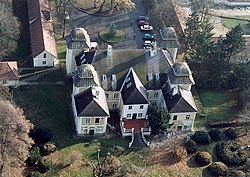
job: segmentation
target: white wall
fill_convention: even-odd
[[[73,56],[73,50],[72,49],[68,49],[67,47],[66,56],[66,68],[67,76],[70,76],[71,75],[73,71],[72,70],[72,66],[73,58],[72,60]]]
[[[19,81],[17,80],[6,80],[5,83],[6,81],[5,85],[4,82],[5,81],[0,81],[0,86],[3,86],[10,87],[8,86],[13,87],[18,87]]]
[[[54,65],[55,60],[56,62],[56,57],[55,57],[46,51],[43,52],[34,58],[33,59],[33,66],[36,67],[48,67],[46,66],[53,67]],[[46,54],[46,58],[44,58],[44,54]],[[43,65],[43,61],[46,61],[45,65],[44,63]]]
[[[174,122],[176,123],[172,126],[172,129],[174,125],[175,127],[175,131],[177,128],[177,126],[182,126],[182,130],[184,130],[184,125],[188,126],[188,129],[186,130],[191,130],[192,132],[193,128],[193,125],[195,120],[196,114],[196,112],[189,112],[185,113],[170,113],[171,118],[169,122],[170,124]],[[173,118],[176,114],[177,116],[177,120],[173,120]],[[186,119],[187,114],[188,115],[190,116],[189,119]]]
[[[135,104],[137,105],[123,105],[122,108],[121,117],[123,118],[132,119],[133,114],[136,113],[137,113],[137,115],[136,119],[145,119],[148,108],[148,104],[137,104],[139,105]],[[140,113],[142,113],[142,117],[138,117],[139,112]],[[126,116],[128,115],[126,114],[131,114],[131,117],[130,118]],[[143,109],[140,109],[140,106],[143,105]],[[129,106],[132,106],[132,109],[129,109]]]

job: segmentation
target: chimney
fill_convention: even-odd
[[[113,78],[111,78],[112,82],[111,84],[112,86],[112,90],[116,90],[117,82],[115,73],[114,75],[113,73],[111,77]]]
[[[102,75],[101,79],[101,83],[104,90],[105,89],[106,90],[108,85],[107,84],[107,76],[106,75]]]
[[[151,45],[150,51],[150,55],[151,57],[156,55],[156,42],[152,42]]]
[[[107,47],[107,54],[108,56],[112,56],[112,47],[113,46],[109,45]]]

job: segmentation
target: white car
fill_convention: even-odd
[[[145,41],[144,42],[144,47],[143,45],[144,49],[150,49],[151,48],[151,44],[152,42],[148,40],[147,40]]]
[[[140,26],[140,30],[145,31],[149,31],[153,30],[153,27],[149,25],[142,25],[144,26]]]

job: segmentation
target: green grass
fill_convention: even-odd
[[[57,49],[58,59],[61,61],[59,62],[66,63],[66,44],[63,42],[59,43],[57,43]]]
[[[124,32],[121,30],[117,30],[115,36],[111,37],[108,30],[103,30],[99,32],[99,37],[106,42],[111,43],[117,43],[123,40],[124,36]]]
[[[249,16],[247,17],[240,17],[239,19],[223,18],[223,23],[227,28],[231,29],[237,26],[238,25],[242,25],[242,28],[244,32],[244,34],[249,35],[250,33],[250,18]]]
[[[238,92],[232,92],[224,90],[219,91],[217,90],[198,90],[199,95],[203,106],[204,111],[207,116],[207,120],[210,121],[220,121],[232,118],[235,118],[237,113],[241,106],[241,102],[240,104]]]

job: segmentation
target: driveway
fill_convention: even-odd
[[[114,21],[116,25],[118,30],[123,30],[125,34],[124,40],[120,42],[112,45],[114,49],[121,49],[138,48],[142,48],[143,46],[143,39],[142,41],[143,34],[139,29],[136,23],[136,20],[139,15],[145,15],[145,10],[144,5],[142,0],[134,0],[135,5],[136,3],[136,8],[126,12],[123,12],[117,15],[109,17],[100,17],[89,15],[78,10],[73,7],[69,7],[69,12],[70,20],[66,23],[66,29],[68,34],[72,28],[77,27],[81,27],[85,28],[90,36],[91,41],[99,43],[98,44],[100,49],[106,48],[107,44],[98,37],[98,32],[103,29],[108,28],[111,22]]]

